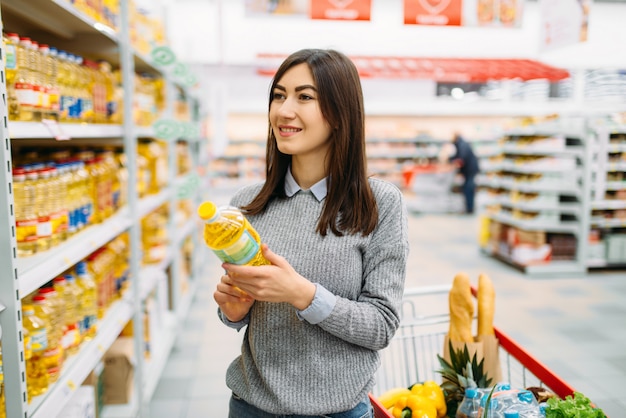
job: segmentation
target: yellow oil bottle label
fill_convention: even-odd
[[[218,250],[214,250],[214,252],[222,261],[235,264],[244,265],[251,261],[260,250],[260,246],[248,230],[245,230],[239,239],[230,246]]]
[[[19,243],[32,242],[37,240],[37,220],[16,220],[16,241]]]
[[[35,330],[31,331],[31,346],[32,352],[44,352],[47,348],[47,343],[48,339],[47,334],[45,328],[40,330]]]

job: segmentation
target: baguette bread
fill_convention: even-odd
[[[450,314],[449,335],[449,339],[454,342],[473,342],[472,329],[472,320],[474,312],[474,306],[469,277],[464,273],[458,273],[454,278],[452,287],[449,293],[449,308]]]
[[[487,335],[495,335],[493,324],[495,311],[495,291],[491,279],[485,274],[479,274],[477,295],[478,307],[477,334],[478,336]]]

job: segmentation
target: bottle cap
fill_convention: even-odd
[[[472,399],[478,397],[478,393],[476,389],[474,388],[466,388],[465,392],[465,396]]]
[[[217,208],[213,202],[208,201],[203,203],[198,207],[198,208],[197,212],[201,219],[205,220],[206,221],[211,221],[214,216],[215,216],[217,212]]]
[[[534,395],[529,391],[523,391],[519,393],[518,394],[518,398],[521,402],[528,403],[528,404],[533,403],[534,399]]]
[[[87,271],[87,267],[85,262],[83,261],[79,261],[75,266],[77,276],[78,275],[85,275]]]
[[[506,411],[508,412],[504,412],[504,418],[518,418],[520,417],[519,412],[515,411]]]

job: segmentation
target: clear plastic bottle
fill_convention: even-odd
[[[26,379],[29,402],[35,397],[44,393],[48,390],[49,384],[48,371],[44,359],[44,353],[47,348],[48,341],[47,332],[44,321],[36,315],[33,305],[22,305],[23,319],[23,323],[30,336],[30,348],[26,356]]]
[[[480,394],[476,388],[466,388],[464,397],[456,412],[455,418],[476,418],[480,415],[478,415],[480,407]]]
[[[60,345],[60,340],[62,336],[62,329],[57,317],[55,317],[55,308],[52,301],[48,301],[43,294],[38,294],[32,298],[32,305],[35,310],[35,314],[44,321],[47,332],[48,343],[43,355],[43,360],[47,370],[49,383],[53,383],[57,381],[60,375],[60,371],[63,357],[63,351]]]
[[[60,90],[58,82],[58,50],[54,47],[50,46],[48,56],[46,60],[46,64],[47,86],[48,90],[50,111],[53,113],[57,120],[59,119],[60,103]]]
[[[18,67],[17,54],[17,47],[19,43],[19,35],[15,33],[8,33],[3,37],[4,45],[4,55],[7,92],[8,99],[7,101],[9,118],[12,120],[16,117],[18,110],[18,104],[15,89],[15,81]]]
[[[78,327],[76,320],[78,307],[73,294],[67,283],[65,276],[64,275],[56,277],[53,281],[53,285],[56,291],[60,294],[64,304],[64,322],[65,320],[64,334],[62,340],[62,346],[66,357],[76,352],[77,351]]]
[[[84,313],[82,310],[82,302],[84,290],[77,283],[75,275],[69,272],[64,275],[69,296],[70,294],[71,300],[75,307],[73,311],[74,316],[72,320],[74,327],[72,335],[74,337],[69,346],[69,354],[73,354],[76,353],[82,341],[82,338],[80,332],[80,325],[84,320]]]
[[[61,193],[61,184],[57,168],[55,163],[49,162],[47,165],[47,172],[49,173],[48,184],[49,189],[48,193],[49,201],[48,201],[50,213],[51,237],[51,246],[57,246],[63,239],[63,234],[61,225],[63,221],[63,203],[62,201],[64,197]]]
[[[265,265],[270,264],[261,253],[261,240],[259,235],[238,208],[227,206],[218,207],[212,202],[208,201],[201,204],[198,208],[198,214],[204,222],[204,240],[206,244],[222,261],[243,265]]]
[[[37,252],[48,250],[52,244],[52,233],[50,188],[50,171],[40,163],[34,166],[38,177],[35,183],[35,206],[38,218],[37,229]]]
[[[15,78],[15,92],[17,100],[17,112],[14,119],[21,121],[32,121],[36,118],[33,111],[35,104],[35,93],[33,86],[31,75],[31,60],[29,56],[31,49],[31,40],[27,37],[21,37],[17,49],[17,70]]]
[[[13,169],[13,188],[15,209],[17,252],[20,257],[34,254],[36,250],[37,234],[37,214],[35,210],[35,189],[33,179],[27,176],[27,170],[23,167],[17,167]]]
[[[80,301],[83,320],[81,327],[81,334],[84,341],[89,341],[95,337],[97,330],[98,309],[97,290],[96,282],[88,270],[86,261],[80,261],[75,267],[77,282],[83,291],[81,300]]]

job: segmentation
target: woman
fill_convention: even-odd
[[[306,49],[294,53],[282,63],[272,82],[269,100],[269,125],[266,155],[266,182],[246,187],[233,196],[231,204],[242,209],[263,240],[262,252],[271,265],[259,266],[222,265],[226,272],[214,293],[222,322],[238,330],[247,325],[241,353],[228,368],[226,382],[233,393],[230,403],[230,418],[268,417],[374,417],[368,398],[379,362],[378,350],[387,347],[399,324],[399,307],[403,292],[408,246],[407,215],[401,192],[394,185],[366,176],[363,97],[357,69],[346,56],[336,51]]]

